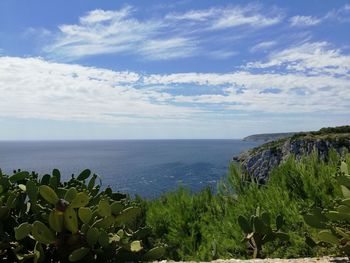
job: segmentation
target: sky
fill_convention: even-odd
[[[350,1],[250,1],[115,1],[55,0],[49,1],[27,0],[0,0],[0,140],[142,139],[225,139],[238,138],[257,133],[283,132],[317,130],[323,127],[346,125],[350,123]]]

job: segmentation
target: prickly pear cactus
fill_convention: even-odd
[[[58,169],[54,169],[51,175],[45,175],[39,178],[38,174],[21,171],[15,171],[12,176],[3,175],[0,170],[0,256],[4,262],[68,262],[88,261],[109,262],[139,261],[160,259],[164,253],[164,247],[150,247],[146,236],[141,233],[147,233],[143,227],[139,229],[135,223],[142,210],[134,204],[126,195],[115,193],[109,188],[101,192],[101,183],[96,185],[96,181],[100,178],[89,170],[85,170],[76,177],[72,176],[68,182],[61,182],[61,175]]]
[[[305,223],[311,227],[317,229],[318,233],[314,241],[308,234],[306,237],[306,242],[309,246],[313,247],[317,245],[324,246],[322,245],[330,244],[338,247],[345,255],[350,256],[350,231],[349,233],[350,225],[350,177],[347,164],[342,160],[337,173],[336,178],[341,188],[342,196],[339,200],[334,200],[334,209],[330,210],[318,208],[312,208],[303,215]]]
[[[289,241],[289,235],[281,231],[284,221],[283,216],[279,215],[274,219],[276,228],[272,228],[270,213],[266,212],[260,213],[260,208],[258,207],[255,214],[251,216],[249,220],[243,216],[238,216],[238,223],[245,235],[243,242],[247,242],[249,246],[253,251],[253,258],[261,258],[263,245],[269,242],[277,240],[284,241]]]

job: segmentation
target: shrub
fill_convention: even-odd
[[[336,173],[340,158],[335,151],[331,151],[327,162],[319,160],[316,153],[298,160],[292,156],[282,164],[271,172],[269,182],[265,185],[259,185],[254,182],[244,179],[246,178],[235,165],[231,165],[229,175],[219,184],[217,193],[213,194],[209,189],[194,194],[184,188],[172,193],[168,193],[157,199],[149,201],[147,205],[146,222],[154,231],[154,235],[158,237],[158,240],[169,245],[167,258],[178,260],[210,260],[218,258],[251,258],[251,252],[247,248],[246,244],[241,242],[242,238],[242,232],[237,222],[240,215],[249,218],[256,210],[258,206],[264,211],[268,211],[272,218],[276,218],[280,213],[285,219],[286,232],[290,237],[289,243],[278,246],[280,242],[276,241],[266,244],[261,252],[268,257],[294,258],[326,254],[332,250],[325,251],[321,249],[312,249],[305,244],[305,233],[311,230],[304,222],[299,210],[316,204],[323,208],[330,208],[334,198],[342,194],[337,182],[333,175]],[[350,162],[350,154],[345,156]]]

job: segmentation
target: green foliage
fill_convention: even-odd
[[[277,137],[273,140],[265,143],[257,147],[250,150],[251,153],[255,153],[263,151],[268,149],[272,151],[281,150],[281,148],[285,142],[290,140],[292,141],[301,140],[306,142],[309,141],[323,140],[332,141],[333,145],[337,145],[339,148],[343,147],[349,149],[350,144],[349,140],[350,132],[350,126],[341,126],[337,127],[333,127],[323,128],[318,131],[302,132],[295,133],[288,136],[283,136],[282,138],[278,138],[278,134],[272,134]],[[263,134],[259,135],[253,135],[253,137],[260,136],[268,138],[268,134]]]
[[[155,227],[154,235],[160,238],[163,243],[165,240],[169,247],[168,252],[168,257],[175,260],[187,260],[201,258],[207,259],[207,251],[212,249],[212,239],[207,239],[207,235],[211,230],[207,227],[213,227],[213,222],[217,222],[218,218],[215,218],[216,210],[210,189],[204,191],[197,194],[193,195],[186,189],[181,188],[176,192],[167,194],[159,199],[150,203],[147,212],[147,221],[151,228]]]
[[[340,158],[335,151],[330,151],[327,162],[320,161],[316,153],[310,156],[297,160],[292,156],[281,165],[272,171],[269,182],[265,185],[259,185],[245,177],[236,166],[232,165],[228,176],[219,185],[217,194],[214,194],[208,189],[192,195],[187,189],[180,189],[175,192],[168,193],[157,199],[149,201],[147,205],[146,221],[148,226],[152,228],[154,237],[161,242],[168,243],[167,258],[177,260],[193,260],[208,261],[219,258],[251,258],[251,251],[247,249],[246,242],[242,243],[242,230],[237,223],[240,215],[249,219],[259,205],[262,211],[268,211],[271,218],[276,218],[280,214],[284,219],[285,231],[290,237],[289,242],[273,241],[265,244],[262,248],[262,254],[269,257],[294,258],[328,254],[334,252],[331,248],[326,251],[320,248],[311,248],[305,244],[305,232],[313,231],[306,225],[300,212],[302,208],[313,206],[324,208],[331,208],[334,198],[341,196],[341,190],[334,175],[337,171]],[[350,154],[345,156],[350,164]]]
[[[163,246],[153,247],[144,228],[137,221],[141,211],[136,202],[126,196],[119,193],[114,193],[109,187],[104,191],[100,191],[100,185],[95,185],[97,175],[91,175],[90,170],[84,170],[77,178],[73,176],[68,182],[61,182],[61,173],[55,168],[51,175],[45,175],[40,179],[36,173],[32,173],[16,171],[10,176],[0,173],[0,256],[3,262],[29,261],[34,262],[75,262],[83,260],[89,262],[116,262],[153,260],[162,257],[164,250]],[[91,177],[87,184],[84,182]],[[145,234],[140,234],[143,230]]]
[[[337,247],[349,255],[350,241],[350,176],[348,176],[350,160],[350,154],[344,156],[346,162],[340,163],[340,158],[335,151],[331,151],[326,161],[320,161],[316,153],[310,156],[297,160],[292,156],[281,165],[273,170],[267,185],[259,185],[240,172],[238,168],[232,165],[229,174],[219,185],[215,195],[209,187],[195,194],[186,189],[181,188],[175,192],[167,193],[155,200],[144,200],[138,197],[132,200],[125,195],[114,192],[109,188],[101,192],[98,176],[86,170],[66,182],[61,182],[61,174],[56,168],[51,175],[45,175],[39,178],[38,174],[16,171],[11,176],[0,174],[0,258],[5,262],[25,261],[34,262],[66,262],[87,261],[112,262],[153,260],[165,254],[167,258],[175,260],[198,260],[207,261],[220,258],[248,258],[252,255],[259,256],[292,258],[337,253]],[[326,249],[315,245],[329,243]],[[319,238],[316,243],[310,235]],[[301,216],[300,210],[309,211]],[[242,230],[246,235],[242,243]],[[305,233],[309,233],[305,239]]]
[[[319,245],[324,245],[329,244],[335,246],[342,251],[345,255],[350,256],[350,193],[350,177],[347,162],[342,161],[336,175],[336,179],[340,186],[342,193],[342,197],[334,200],[334,206],[330,209],[322,209],[317,207],[309,210],[304,216],[304,219],[307,224],[312,227],[318,229],[317,238],[318,242],[313,241],[310,237],[307,237],[307,243],[312,247]]]
[[[261,255],[263,245],[267,244],[266,243],[278,240],[283,241],[289,241],[289,235],[281,231],[281,229],[284,223],[284,219],[283,216],[279,215],[274,219],[276,228],[274,230],[271,223],[271,215],[267,212],[260,213],[260,207],[258,207],[255,214],[251,216],[249,220],[243,216],[238,216],[238,223],[245,235],[244,240],[242,240],[248,244],[249,248],[253,249],[253,258],[261,258],[262,254]]]
[[[325,128],[321,128],[318,132],[314,132],[314,133],[319,134],[336,133],[350,133],[350,126],[348,125],[346,126],[330,127]]]

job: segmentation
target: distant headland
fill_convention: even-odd
[[[284,138],[292,136],[297,133],[295,132],[288,132],[284,133],[273,133],[257,134],[251,135],[243,138],[242,140],[244,141],[259,142],[257,141],[267,142]]]

